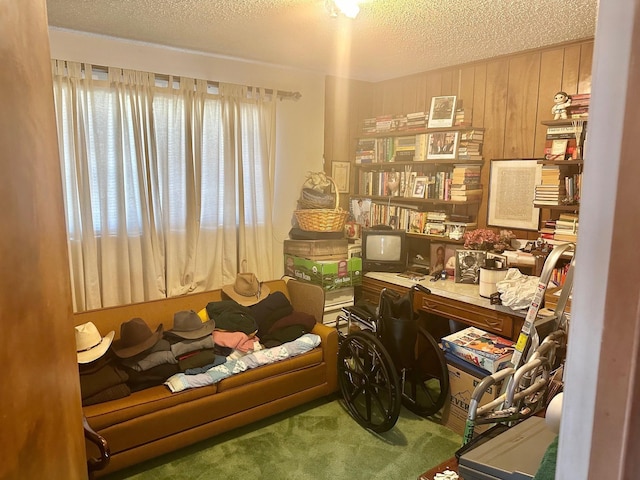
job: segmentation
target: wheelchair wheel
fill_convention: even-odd
[[[391,429],[397,421],[401,406],[401,395],[399,378],[388,353],[380,342],[372,333],[363,331],[352,333],[342,340],[338,354],[338,383],[348,411],[360,425],[377,433],[385,432]]]
[[[449,394],[449,377],[445,357],[437,342],[429,332],[422,327],[418,327],[417,338],[414,353],[414,363],[412,367],[404,370],[402,385],[402,402],[406,408],[421,416],[430,416],[435,414],[444,406]]]

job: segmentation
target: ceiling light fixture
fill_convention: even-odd
[[[358,0],[325,0],[325,6],[329,14],[332,18],[336,18],[340,12],[347,17],[353,19],[359,14],[360,8],[358,4]]]

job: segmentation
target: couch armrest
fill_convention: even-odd
[[[321,338],[321,346],[323,349],[323,359],[327,366],[327,375],[328,393],[331,393],[337,390],[337,362],[339,342],[338,341],[338,331],[334,328],[317,322],[312,331],[312,333],[319,335]]]
[[[316,320],[316,322],[322,323],[324,313],[325,293],[323,289],[318,285],[299,281],[294,279],[287,280],[287,288],[292,306],[295,311],[302,312],[312,315]]]

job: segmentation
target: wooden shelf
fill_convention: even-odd
[[[443,200],[439,199],[419,198],[392,196],[377,196],[362,194],[355,194],[351,197],[360,198],[368,198],[377,203],[390,203],[395,206],[402,206],[402,204],[409,205],[431,204],[454,205],[474,205],[479,204],[482,200],[457,201]],[[410,206],[406,208],[411,208]]]
[[[432,241],[438,241],[447,243],[458,244],[464,244],[464,240],[460,239],[461,240],[455,240],[445,236],[433,235],[414,233],[407,232],[407,236],[413,238],[424,239]]]
[[[582,120],[586,123],[588,121],[588,117],[583,117],[581,118],[573,118],[553,120],[549,120],[541,121],[541,124],[548,126],[571,126],[573,121]]]
[[[400,161],[382,162],[360,163],[356,163],[353,165],[357,168],[365,168],[369,169],[382,168],[384,169],[389,168],[409,166],[432,165],[455,165],[466,164],[483,165],[484,160],[479,160],[459,158],[453,159],[427,159],[423,161]]]
[[[578,211],[580,208],[580,204],[564,205],[551,205],[535,204],[534,202],[534,207],[543,209],[547,209],[561,211]]]
[[[538,164],[547,165],[583,165],[584,161],[583,159],[561,160],[551,160],[541,159],[537,161]]]
[[[466,131],[473,130],[484,131],[485,129],[481,127],[465,126],[452,126],[454,127],[429,128],[410,130],[396,130],[385,132],[367,133],[363,133],[357,136],[356,139],[367,138],[383,138],[405,136],[409,136],[427,133],[443,132],[450,131]]]

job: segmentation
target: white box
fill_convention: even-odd
[[[457,356],[475,366],[483,369],[490,373],[494,373],[510,363],[516,343],[511,340],[484,331],[474,327],[468,327],[468,328],[442,338],[441,342],[444,350]]]

